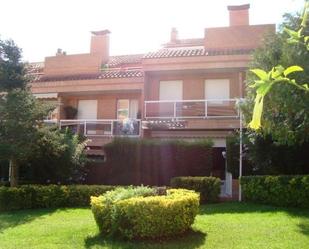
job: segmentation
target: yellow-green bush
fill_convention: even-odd
[[[108,236],[115,236],[115,235],[130,239],[137,238],[153,238],[173,236],[173,235],[180,234],[188,230],[193,223],[198,212],[199,202],[199,194],[191,190],[177,189],[167,190],[167,195],[145,196],[138,196],[112,202],[108,202],[104,195],[97,197],[92,197],[91,202],[92,210],[96,221],[102,234]]]

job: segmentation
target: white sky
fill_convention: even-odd
[[[0,39],[12,38],[23,50],[24,60],[31,61],[43,61],[45,56],[55,55],[57,48],[61,48],[69,54],[80,53],[88,53],[90,46],[90,31],[108,29],[112,32],[110,50],[112,55],[140,53],[156,50],[165,42],[169,41],[171,27],[177,27],[180,38],[199,38],[203,37],[205,27],[228,26],[228,16],[227,5],[250,3],[250,24],[281,23],[283,13],[300,10],[305,0],[249,0],[245,1],[239,0],[87,0],[0,0],[1,11],[0,16]]]

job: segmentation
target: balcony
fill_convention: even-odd
[[[46,120],[45,122],[48,124],[53,123],[57,123],[61,129],[66,128],[71,130],[76,133],[83,135],[87,137],[114,137],[118,136],[139,137],[141,134],[141,120],[137,119],[113,120],[102,119],[92,120],[78,120],[71,119],[73,120],[60,120],[59,122],[55,121],[50,121]]]
[[[144,118],[147,119],[209,119],[232,118],[239,118],[239,110],[237,106],[237,99],[204,99],[202,100],[165,100],[149,101],[145,101],[144,112]]]

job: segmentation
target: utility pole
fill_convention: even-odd
[[[239,104],[239,114],[240,121],[239,144],[239,198],[238,198],[240,203],[242,200],[242,195],[241,188],[240,179],[242,176],[242,163],[243,145],[243,140],[242,142],[243,136],[243,125],[242,114],[241,109]],[[240,105],[242,103],[243,99],[240,99],[239,103]]]

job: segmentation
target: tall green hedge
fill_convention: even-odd
[[[213,177],[176,177],[171,179],[171,184],[170,182],[171,187],[176,188],[181,188],[193,190],[200,193],[200,197],[201,203],[208,203],[217,202],[219,198],[221,184],[221,180],[219,178]]]
[[[53,185],[44,186],[38,185],[25,185],[18,187],[14,188],[10,187],[0,187],[0,211],[4,211],[24,209],[45,208],[70,207],[81,206],[90,206],[90,196],[97,196],[115,188],[116,187],[111,186],[97,185],[67,185],[69,186]]]
[[[295,207],[302,207],[309,208],[309,175],[296,175],[294,176],[282,175],[280,176],[245,176],[241,178],[241,184],[244,197],[245,200],[260,203],[274,205],[278,206]]]
[[[88,176],[88,181],[92,183],[112,185],[148,185],[153,186],[168,185],[172,177],[185,175],[196,176],[201,176],[210,175],[212,168],[212,141],[203,139],[194,141],[172,140],[141,139],[123,138],[116,138],[110,143],[104,146],[106,157],[106,162],[101,165],[92,167]]]

